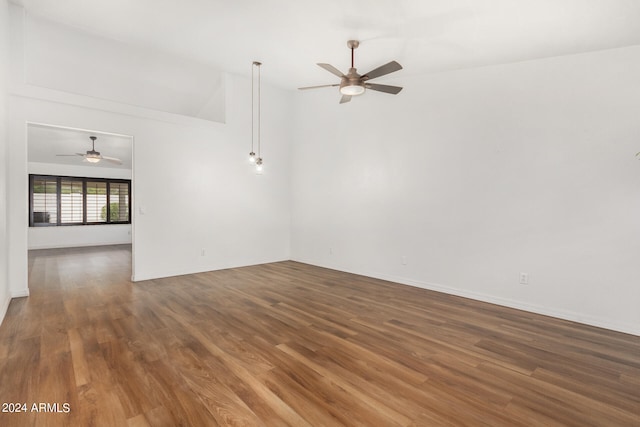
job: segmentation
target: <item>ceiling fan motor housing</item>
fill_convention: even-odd
[[[365,92],[365,88],[364,84],[360,79],[361,76],[357,73],[356,68],[351,67],[346,75],[341,78],[340,88],[340,92],[345,95],[359,95]]]
[[[89,150],[88,152],[87,150],[85,157],[86,161],[90,162],[91,163],[98,163],[102,158],[100,154],[101,153],[94,150]]]

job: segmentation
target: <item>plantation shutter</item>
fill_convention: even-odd
[[[109,217],[111,222],[129,222],[129,184],[124,182],[121,183],[117,182],[109,182],[110,192],[109,191],[110,198],[110,215]]]
[[[57,195],[57,181],[55,177],[48,178],[46,177],[33,177],[32,184],[32,210],[33,214],[32,223],[35,225],[56,224],[58,216]]]
[[[84,222],[83,215],[83,183],[81,180],[63,179],[62,178],[60,188],[60,224],[80,224]]]
[[[86,181],[86,197],[87,223],[96,223],[107,222],[107,183],[103,181]]]

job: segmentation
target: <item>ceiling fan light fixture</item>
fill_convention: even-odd
[[[93,163],[97,163],[101,161],[102,157],[99,152],[98,152],[93,149],[91,150],[86,152],[85,158],[88,162]]]
[[[355,83],[357,84],[353,84],[342,86],[340,89],[341,94],[345,95],[354,96],[360,95],[364,93],[366,88],[362,85]]]
[[[96,136],[90,136],[89,138],[91,139],[92,143],[92,150],[86,152],[85,158],[88,162],[93,163],[99,163],[102,158],[100,154],[100,152],[95,151],[95,142],[97,138]]]

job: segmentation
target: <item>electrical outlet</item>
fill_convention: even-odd
[[[402,256],[401,259],[401,264],[403,265],[407,265],[407,258],[406,256]]]
[[[329,248],[329,255],[332,255],[333,253],[333,252],[332,248]]]
[[[519,283],[523,285],[527,285],[529,282],[529,277],[528,273],[522,272],[521,271],[519,278]]]
[[[206,250],[207,249],[203,248],[201,250],[201,256],[205,256],[206,254]]]

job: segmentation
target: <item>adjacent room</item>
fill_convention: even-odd
[[[29,188],[29,211],[28,250],[111,245],[120,244],[131,245],[131,191],[132,141],[131,137],[28,123],[27,130]]]
[[[547,0],[532,2],[506,0],[329,0],[313,4],[291,1],[212,1],[152,2],[0,0],[0,425],[255,426],[639,426],[640,415],[640,3],[624,0]]]

